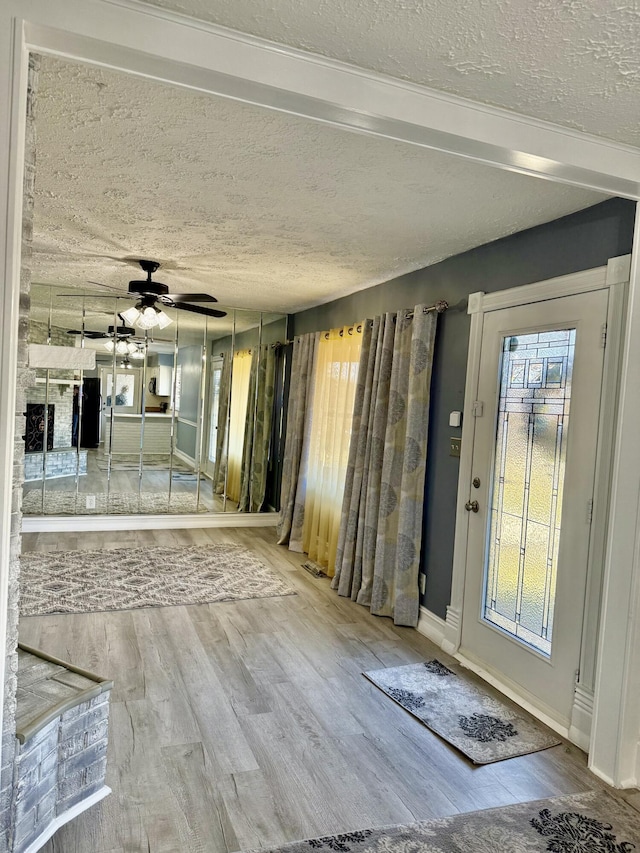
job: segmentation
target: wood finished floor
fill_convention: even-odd
[[[292,840],[445,815],[603,787],[586,768],[585,755],[568,743],[545,751],[483,767],[474,766],[378,690],[361,673],[366,670],[446,656],[415,630],[399,628],[332,592],[326,579],[314,579],[300,568],[301,557],[275,545],[273,528],[24,535],[23,550],[43,550],[232,542],[249,547],[297,588],[298,596],[104,613],[32,617],[21,620],[20,640],[116,681],[112,696],[107,782],[114,793],[59,831],[43,849],[47,853],[221,853],[276,845]]]
[[[87,455],[87,474],[79,477],[77,481],[73,476],[56,478],[45,481],[45,495],[54,495],[62,493],[79,496],[80,501],[88,494],[124,493],[135,496],[139,491],[143,494],[171,493],[172,497],[187,496],[196,496],[197,483],[195,477],[186,465],[178,462],[171,476],[168,465],[164,468],[153,464],[144,469],[141,478],[137,469],[132,467],[137,461],[126,463],[126,468],[116,459],[109,476],[107,476],[105,457],[101,457],[96,450],[88,450]],[[238,504],[230,499],[224,504],[221,496],[214,494],[211,480],[203,475],[200,480],[199,511],[232,512],[236,510]],[[41,480],[24,482],[24,493],[42,492],[43,484]],[[109,512],[118,512],[112,505]],[[102,467],[98,467],[100,458]],[[31,514],[40,514],[40,510]]]

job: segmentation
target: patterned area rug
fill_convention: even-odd
[[[261,849],[258,853],[312,853],[316,851],[336,851],[340,853],[464,853],[544,853],[629,853],[640,850],[640,815],[625,803],[601,792],[581,794],[480,811],[406,825],[371,829],[291,843],[269,850]]]
[[[144,492],[140,494],[128,492],[95,493],[95,507],[86,508],[86,494],[73,492],[53,491],[46,492],[43,507],[42,494],[37,490],[29,490],[23,497],[22,509],[25,515],[56,515],[133,514],[179,514],[211,511],[211,497],[206,498],[203,493],[197,506],[195,494],[182,494],[174,492]]]
[[[21,556],[21,616],[28,616],[55,613],[88,612],[226,601],[296,594],[295,590],[276,573],[262,563],[249,551],[236,545],[216,544],[181,548],[152,547],[148,548],[58,552],[27,552]]]
[[[485,764],[545,749],[560,743],[556,735],[525,712],[500,700],[471,681],[460,668],[449,668],[436,660],[390,668],[363,673],[367,678],[427,726],[462,752],[476,764]]]

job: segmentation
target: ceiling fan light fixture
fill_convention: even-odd
[[[134,325],[140,316],[140,312],[134,305],[132,307],[122,312],[120,312],[120,316],[130,325]]]
[[[170,317],[163,311],[159,311],[157,315],[157,324],[160,329],[164,329],[170,325],[173,321],[171,317]]]
[[[115,345],[113,340],[108,340],[108,341],[104,343],[104,347],[107,351],[112,353],[115,349]]]
[[[158,326],[158,320],[157,316],[159,312],[153,306],[148,306],[143,308],[136,322],[136,326],[141,329],[150,329]]]
[[[130,353],[129,358],[138,360],[140,359],[144,359],[144,353],[141,349],[136,349],[135,351]]]
[[[123,355],[125,356],[129,354],[129,350],[127,342],[123,340],[119,340],[115,346],[116,353],[119,355]]]

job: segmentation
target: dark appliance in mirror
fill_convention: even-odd
[[[81,404],[81,413],[80,446],[84,448],[98,448],[100,438],[100,418],[101,406],[100,383],[99,378],[84,378],[81,388],[82,399]]]

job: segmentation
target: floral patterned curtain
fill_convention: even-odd
[[[342,520],[337,548],[335,576],[331,585],[339,593],[369,607],[374,614],[391,616],[398,625],[417,626],[419,610],[418,574],[421,544],[430,390],[437,315],[419,305],[414,309],[381,316],[366,324],[362,342],[358,384],[354,407],[353,429],[342,510]]]
[[[275,366],[276,358],[273,346],[267,345],[253,348],[244,438],[239,511],[259,512],[263,506],[265,498],[270,446],[274,393]]]
[[[308,439],[311,422],[313,394],[315,354],[319,333],[310,333],[295,338],[293,346],[291,376],[288,404],[287,424],[281,490],[281,509],[277,527],[278,544],[289,544],[293,536],[294,543],[301,540],[301,534],[305,492],[305,481],[299,477],[304,455],[308,452]]]

